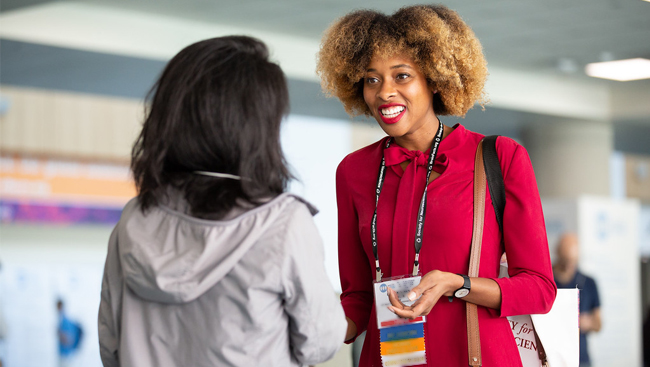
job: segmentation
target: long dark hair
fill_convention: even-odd
[[[289,102],[285,77],[279,66],[269,61],[267,47],[259,40],[244,36],[228,36],[205,40],[188,46],[171,59],[148,95],[151,104],[141,132],[132,149],[131,166],[138,191],[138,197],[143,211],[159,203],[167,195],[170,187],[181,191],[190,206],[192,215],[199,217],[220,218],[233,208],[238,199],[258,206],[262,199],[275,197],[284,191],[291,176],[280,146],[280,123],[288,112]],[[219,172],[242,176],[242,180],[208,177],[191,173],[196,170]]]

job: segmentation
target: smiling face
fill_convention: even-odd
[[[424,132],[428,133],[438,128],[438,120],[434,112],[433,103],[433,97],[434,93],[425,76],[411,58],[399,55],[385,58],[374,56],[366,70],[363,91],[364,99],[372,115],[376,119],[383,130],[390,136],[397,138],[408,138],[412,135]]]

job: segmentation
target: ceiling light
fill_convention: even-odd
[[[645,79],[650,79],[650,60],[641,58],[636,58],[632,59],[620,60],[587,64],[585,71],[588,76],[621,81],[627,81]]]

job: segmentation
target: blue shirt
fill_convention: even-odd
[[[78,344],[78,340],[80,336],[81,331],[79,326],[69,319],[61,312],[59,319],[58,330],[57,328],[59,343],[59,355],[63,357],[70,356],[77,348]]]
[[[597,288],[594,279],[578,271],[577,271],[572,280],[567,283],[559,283],[556,278],[555,282],[558,288],[577,288],[580,290],[579,305],[580,314],[593,312],[595,308],[599,308],[601,305]],[[580,332],[580,364],[589,365],[591,364],[588,352],[586,333]]]

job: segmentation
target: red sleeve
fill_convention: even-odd
[[[508,263],[509,278],[494,279],[501,287],[502,301],[500,313],[502,317],[523,314],[547,313],[554,302],[557,290],[553,277],[542,207],[532,165],[525,149],[511,140],[500,137],[497,143],[500,159],[504,167],[504,180],[506,195],[506,201],[503,218],[505,251]]]
[[[357,335],[366,330],[373,303],[372,274],[367,256],[363,249],[359,234],[358,216],[352,197],[348,178],[350,174],[346,164],[348,159],[344,159],[338,167],[336,175],[337,204],[338,208],[338,249],[340,280],[342,289],[341,302],[345,313],[357,326]],[[347,342],[351,343],[356,337]]]

